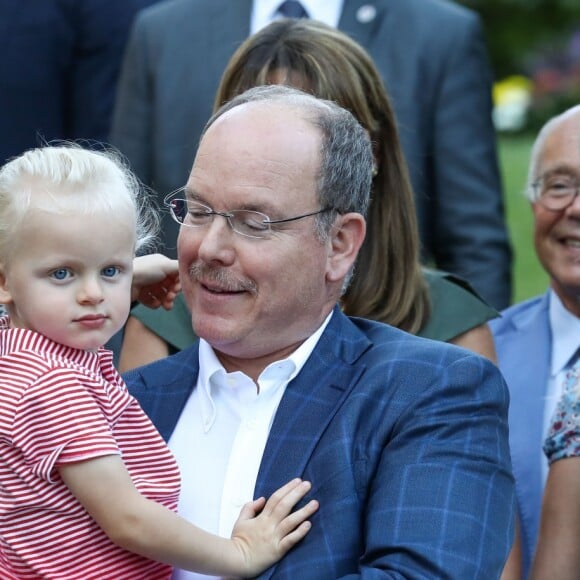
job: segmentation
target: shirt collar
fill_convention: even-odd
[[[552,349],[551,376],[554,377],[565,368],[580,346],[580,318],[576,316],[564,307],[560,299],[553,289],[550,289],[549,310],[549,319],[552,336]]]
[[[312,19],[321,21],[333,27],[337,27],[343,7],[344,0],[326,0],[322,2],[319,0],[299,0]],[[254,0],[251,19],[251,27],[252,33],[256,32],[263,27],[272,21],[277,17],[277,10],[283,0]]]
[[[258,379],[261,395],[266,395],[276,388],[287,384],[296,377],[307,361],[321,337],[333,314],[333,309],[317,330],[292,353],[287,358],[272,362],[263,370]],[[216,408],[211,392],[212,384],[225,384],[228,374],[208,342],[200,337],[199,346],[199,369],[198,384],[201,408],[205,431],[209,430],[215,421]],[[228,373],[232,375],[237,373]]]
[[[26,350],[54,359],[60,358],[79,365],[94,372],[99,373],[106,369],[113,367],[113,357],[112,352],[102,348],[96,351],[88,351],[74,348],[58,343],[43,335],[33,330],[21,328],[11,328],[9,316],[0,317],[0,356],[7,356],[14,352],[18,353]]]

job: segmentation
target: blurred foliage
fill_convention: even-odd
[[[494,120],[499,131],[498,149],[503,181],[507,221],[514,252],[514,303],[544,292],[548,284],[548,277],[537,259],[533,242],[533,221],[529,203],[522,193],[526,181],[530,152],[536,134],[545,121],[580,102],[580,0],[455,0],[479,13],[483,22],[490,57],[497,82],[494,88]]]
[[[536,133],[547,120],[580,102],[580,0],[456,0],[460,3],[478,12],[484,25],[489,53],[496,80],[494,91],[494,121],[499,131]],[[524,80],[530,81],[526,89]]]
[[[533,63],[533,55],[539,51],[557,53],[571,35],[580,25],[580,0],[456,0],[461,4],[471,8],[480,14],[486,31],[486,36],[489,52],[496,78],[500,79],[513,74],[529,74]]]
[[[512,303],[517,303],[521,301],[543,293],[548,286],[548,277],[537,257],[533,240],[533,216],[529,202],[523,193],[526,184],[528,164],[534,136],[529,134],[516,135],[502,134],[498,141],[499,160],[503,179],[506,219],[514,254],[512,270],[513,278],[513,290]]]
[[[535,98],[527,114],[526,126],[525,130],[536,134],[547,120],[580,103],[580,84],[568,91],[556,93]]]

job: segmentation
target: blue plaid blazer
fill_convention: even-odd
[[[382,324],[344,316],[338,308],[300,374],[288,385],[274,420],[258,474],[254,497],[267,496],[292,477],[300,476],[314,483],[310,496],[320,500],[320,509],[312,519],[313,527],[304,541],[260,577],[264,578],[324,580],[338,578],[445,578],[490,580],[499,576],[513,540],[514,486],[511,470],[507,428],[508,390],[497,368],[481,357],[447,344],[418,338]],[[184,351],[126,374],[125,381],[167,441],[198,378],[198,344]]]

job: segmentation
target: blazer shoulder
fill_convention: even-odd
[[[543,310],[547,311],[548,299],[547,293],[516,304],[509,307],[501,312],[499,318],[489,321],[490,328],[494,336],[499,336],[507,332],[513,331],[522,325],[524,325],[540,314]]]
[[[139,11],[134,19],[133,28],[138,35],[160,34],[158,33],[166,34],[178,24],[182,27],[184,23],[191,23],[194,28],[198,20],[195,14],[197,2],[193,2],[186,0],[163,0]]]
[[[385,11],[385,22],[392,37],[388,42],[394,46],[398,43],[403,43],[411,36],[420,49],[419,51],[407,51],[411,55],[418,53],[425,63],[426,70],[431,74],[451,74],[444,68],[442,72],[438,69],[450,59],[470,60],[474,54],[480,59],[481,48],[484,38],[483,28],[479,15],[473,11],[457,4],[443,0],[399,0],[389,4]],[[473,46],[479,47],[477,51],[472,50]],[[460,72],[452,68],[454,74]]]
[[[428,365],[437,367],[450,365],[459,360],[472,357],[482,358],[472,352],[443,341],[417,336],[383,323],[352,317],[351,320],[368,341],[368,346],[362,357],[362,361],[366,364],[382,368],[393,363],[401,364],[401,368],[407,368],[407,364],[413,367],[420,360]]]
[[[472,287],[468,282],[457,276],[446,272],[424,269],[424,275],[429,287],[429,295],[431,303],[431,312],[427,321],[418,334],[424,337],[444,341],[448,341],[483,324],[500,315]]]
[[[405,5],[408,9],[418,13],[427,18],[433,15],[453,21],[458,22],[466,22],[479,21],[480,17],[476,11],[466,6],[451,0],[400,0],[398,4]]]
[[[180,384],[183,380],[185,376],[197,376],[199,369],[199,343],[197,340],[192,346],[175,354],[128,371],[121,376],[132,394],[142,390],[160,390],[165,389],[170,385]]]
[[[481,20],[477,12],[467,7],[448,0],[397,0],[388,8],[398,10],[402,15],[406,13],[406,17],[423,21],[427,25],[435,23],[439,25],[444,24],[450,26],[467,27],[469,28],[475,25],[480,25]],[[443,35],[440,28],[438,34]]]
[[[204,27],[211,16],[219,16],[220,12],[228,8],[229,0],[164,0],[140,11],[136,19],[137,24],[149,28],[159,28],[166,29],[168,25],[175,24],[179,24],[180,28],[187,23],[192,29]]]

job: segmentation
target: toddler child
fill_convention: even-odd
[[[132,291],[134,255],[153,239],[154,223],[134,175],[112,153],[89,151],[73,145],[33,149],[7,163],[0,171],[0,303],[6,306],[7,315],[0,319],[0,578],[5,579],[45,578],[154,579],[169,578],[172,566],[215,575],[253,576],[270,566],[307,534],[317,503],[311,500],[291,514],[292,509],[309,491],[310,483],[295,479],[273,494],[267,502],[264,498],[245,504],[230,539],[214,537],[176,515],[180,478],[175,459],[112,365],[112,354],[101,346],[123,326],[129,311],[132,294],[155,306],[171,304],[179,285],[173,262],[152,257],[137,262],[135,284]]]

